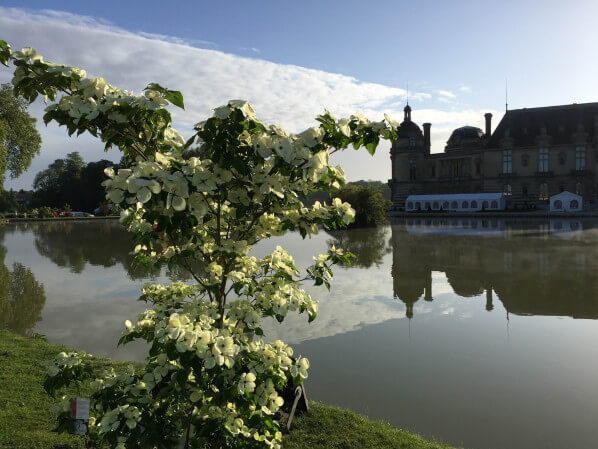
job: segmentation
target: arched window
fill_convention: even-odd
[[[415,204],[415,208],[416,210],[420,210],[421,209],[421,205],[420,202],[416,202]]]
[[[578,209],[579,207],[579,202],[575,199],[570,201],[570,208],[573,209]]]
[[[529,164],[529,155],[525,154],[524,153],[521,157],[521,163],[523,167],[527,167]]]
[[[458,203],[457,201],[453,201],[451,204],[451,208],[453,209],[457,209],[458,207]]]
[[[432,207],[430,207],[430,202],[426,202],[425,205],[425,209],[428,210]]]
[[[415,180],[416,178],[416,161],[414,160],[410,160],[409,163],[409,179],[411,180]]]
[[[469,205],[467,201],[463,201],[461,205],[462,208],[469,208]]]
[[[411,210],[412,208],[413,210],[413,202],[409,201],[407,204],[407,208]]]
[[[449,203],[448,201],[444,201],[442,206],[443,210],[444,208],[445,210],[449,208]]]
[[[493,209],[497,209],[498,207],[498,202],[495,200],[494,199],[491,203],[491,208]]]
[[[482,206],[483,209],[487,209],[489,206],[489,205],[488,201],[483,201]]]
[[[433,204],[433,209],[438,210],[440,206],[439,207],[439,203],[436,201],[434,201]]]
[[[558,209],[562,209],[563,205],[561,200],[556,200],[554,203],[554,208]]]
[[[477,208],[478,206],[477,201],[472,201],[471,204],[471,208]]]

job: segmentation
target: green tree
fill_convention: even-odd
[[[0,212],[13,212],[18,209],[18,204],[16,198],[16,193],[11,189],[10,191],[0,190]]]
[[[36,120],[29,115],[27,109],[28,102],[20,96],[15,96],[9,84],[2,84],[0,88],[0,190],[3,190],[4,173],[9,172],[12,179],[20,176],[30,165],[33,158],[40,153],[41,138],[35,126]]]
[[[335,196],[344,202],[348,202],[355,209],[356,215],[353,226],[357,227],[376,226],[381,225],[386,223],[386,210],[390,205],[390,201],[386,200],[379,189],[366,186],[354,185],[348,184],[336,193]]]

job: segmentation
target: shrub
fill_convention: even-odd
[[[395,136],[384,121],[372,123],[360,116],[337,120],[328,112],[316,117],[320,124],[296,135],[258,121],[250,105],[237,99],[215,109],[213,116],[195,126],[195,134],[186,141],[171,126],[171,117],[165,106],[170,103],[183,108],[183,95],[151,83],[139,97],[105,83],[101,78],[87,79],[83,70],[46,62],[30,47],[14,53],[0,40],[0,62],[12,62],[16,67],[13,83],[17,92],[32,101],[41,93],[50,101],[44,119],[67,127],[69,134],[87,131],[101,138],[107,147],[117,146],[123,151],[128,169],[106,169],[107,199],[121,208],[121,222],[134,234],[136,261],[154,266],[186,267],[196,282],[192,285],[180,283],[144,285],[140,299],[152,305],[133,323],[126,321],[122,344],[138,339],[148,342],[149,351],[146,363],[140,370],[110,371],[93,382],[91,430],[97,439],[119,449],[149,447],[280,447],[281,434],[274,416],[284,402],[278,391],[291,382],[299,386],[306,377],[309,363],[305,358],[292,359],[293,350],[281,341],[267,343],[254,337],[263,335],[261,322],[272,317],[282,322],[289,312],[305,313],[310,321],[317,317],[317,302],[304,291],[301,283],[309,281],[329,287],[333,264],[345,262],[348,256],[334,247],[320,256],[301,274],[290,255],[280,248],[259,260],[248,253],[258,241],[296,230],[304,237],[316,232],[319,226],[335,230],[352,222],[355,213],[349,204],[336,198],[328,206],[317,202],[307,209],[299,198],[315,191],[333,192],[344,184],[344,172],[329,163],[329,154],[340,149],[365,146],[372,154],[380,139]],[[54,395],[87,375],[85,357],[65,353],[50,363],[45,388]],[[55,408],[62,429],[68,412],[65,400]],[[198,156],[182,157],[183,151],[194,144],[199,146]]]

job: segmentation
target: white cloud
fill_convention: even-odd
[[[459,90],[463,92],[468,92],[468,93],[472,91],[471,87],[466,85],[463,85],[459,87]]]
[[[193,41],[154,34],[131,32],[117,27],[106,21],[59,11],[35,11],[0,7],[0,36],[15,47],[33,46],[48,60],[85,68],[90,75],[103,77],[113,84],[129,90],[140,91],[150,82],[157,82],[172,89],[181,90],[185,96],[186,111],[172,110],[175,124],[184,135],[189,135],[193,124],[206,118],[212,109],[234,98],[243,98],[251,102],[260,117],[267,122],[279,124],[291,131],[298,131],[315,124],[314,117],[326,109],[337,115],[348,115],[358,110],[373,119],[380,120],[384,111],[400,121],[406,92],[400,88],[362,81],[350,76],[229,54],[212,49],[198,48],[193,45],[216,45],[205,41]],[[86,161],[108,158],[117,161],[121,156],[115,149],[104,155],[102,145],[87,136],[68,138],[65,131],[52,125],[46,128],[39,124],[43,141],[42,154],[35,159],[29,171],[17,181],[7,181],[7,187],[28,188],[35,173],[57,158],[71,151],[80,151]],[[335,161],[343,166],[350,179],[388,179],[390,175],[389,144],[383,143],[373,158],[364,151],[348,151],[339,155]],[[414,107],[414,116],[443,127],[454,127],[465,124],[460,120],[470,117],[469,112],[455,113]],[[422,102],[432,98],[429,92],[410,93],[410,100]],[[32,105],[31,113],[41,119],[43,102]],[[0,70],[0,83],[10,80],[9,70]],[[437,133],[435,138],[446,138]],[[482,117],[481,110],[474,115]]]
[[[457,96],[453,93],[447,90],[437,90],[438,95],[439,95],[442,97],[453,99]]]

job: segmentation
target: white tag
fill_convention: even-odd
[[[74,419],[87,421],[89,420],[90,406],[90,400],[87,398],[76,398],[76,402],[75,415]]]

